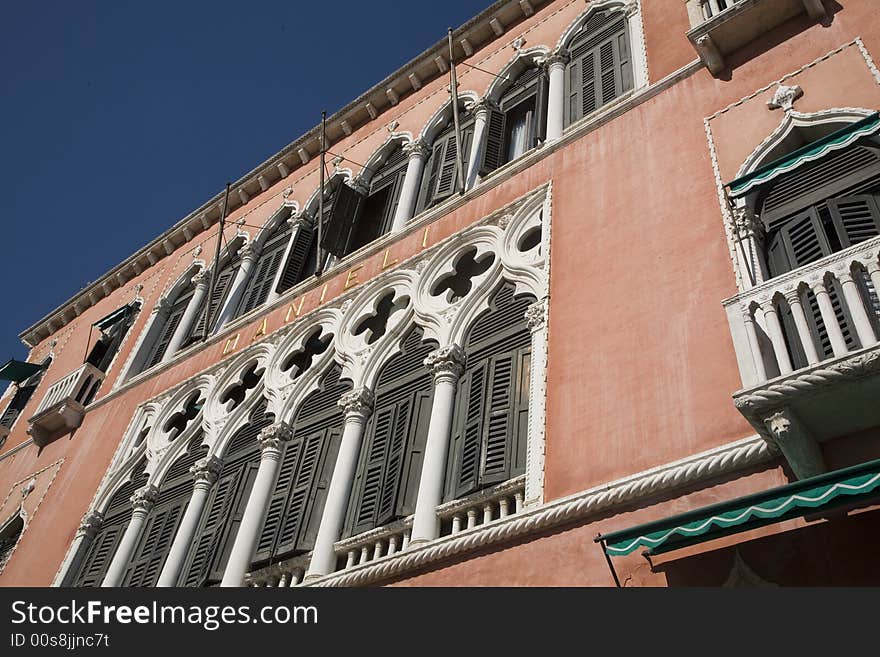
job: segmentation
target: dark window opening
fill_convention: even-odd
[[[417,208],[417,213],[430,208],[453,195],[458,188],[457,158],[458,150],[453,122],[451,118],[443,131],[435,138],[424,170]],[[462,169],[462,176],[467,174],[474,129],[474,118],[464,113],[460,118]]]
[[[0,417],[0,426],[10,429],[13,425],[30,400],[38,387],[46,371],[51,363],[51,358],[46,358],[41,365],[42,369],[31,376],[18,385],[14,394],[9,404]]]

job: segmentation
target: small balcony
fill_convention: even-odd
[[[746,387],[733,395],[737,407],[760,434],[777,442],[799,478],[824,472],[818,443],[880,426],[880,313],[880,237],[876,237],[765,282],[724,302],[732,330],[734,343]]]
[[[805,12],[813,19],[819,19],[827,14],[822,0],[687,0],[687,8],[692,28],[687,35],[701,59],[713,74],[717,76],[725,67],[725,57],[781,24]]]
[[[92,365],[86,363],[49,387],[34,416],[30,418],[28,432],[36,445],[41,447],[79,427],[85,414],[85,408],[94,398],[104,379],[104,373]]]

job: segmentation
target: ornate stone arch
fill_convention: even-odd
[[[225,459],[228,446],[238,431],[248,423],[250,416],[254,410],[264,399],[262,395],[251,395],[240,407],[241,411],[237,416],[235,422],[226,422],[214,437],[210,443],[206,442],[209,447],[208,458],[214,457],[222,461]],[[267,413],[272,412],[267,409]]]
[[[413,293],[414,283],[413,272],[401,268],[366,285],[346,308],[335,339],[337,360],[343,368],[343,378],[352,380],[354,389],[362,387],[372,388],[381,365],[400,348],[400,338],[406,331],[413,316]],[[382,335],[374,339],[371,327],[360,330],[374,313],[386,309],[379,306],[391,303]]]
[[[529,200],[512,215],[504,228],[504,234],[499,243],[499,253],[503,269],[503,276],[515,284],[517,294],[529,292],[539,300],[547,295],[548,279],[546,273],[549,250],[549,232],[544,218],[548,212],[548,202],[546,196],[540,195]]]
[[[255,249],[261,251],[265,243],[273,233],[282,223],[299,214],[299,204],[294,200],[283,200],[281,204],[257,232],[251,241]]]
[[[540,66],[545,58],[550,54],[550,49],[545,46],[536,46],[518,51],[496,75],[485,93],[485,99],[497,104],[518,77],[526,70],[535,66]]]
[[[306,319],[295,324],[278,345],[267,366],[267,371],[264,377],[269,411],[275,413],[276,418],[290,419],[305,398],[318,387],[321,378],[330,364],[336,360],[336,339],[341,322],[342,311],[337,308],[327,307],[310,314]],[[289,368],[285,369],[286,362],[298,352],[303,350],[311,338],[325,339],[330,336],[329,343],[325,349],[313,359],[310,366],[293,379]]]
[[[646,50],[641,5],[641,0],[596,0],[589,5],[587,9],[564,30],[558,41],[554,52],[563,55],[568,55],[568,46],[593,14],[599,11],[612,10],[620,10],[626,15],[628,33],[633,59],[633,70],[634,90],[649,84],[648,64]]]
[[[364,168],[355,176],[352,179],[352,186],[368,187],[374,175],[384,164],[389,155],[397,148],[412,143],[413,139],[412,135],[409,131],[399,132],[392,131],[381,146],[370,156],[364,164]]]
[[[430,145],[436,137],[446,126],[452,116],[452,105],[451,100],[446,102],[439,108],[434,113],[426,123],[419,135],[419,139],[424,143]],[[466,109],[479,102],[480,96],[476,92],[468,90],[462,91],[460,89],[458,96],[459,105],[461,109]]]
[[[325,190],[330,191],[334,190],[338,184],[347,184],[351,185],[354,177],[352,170],[348,168],[343,168],[337,167],[325,181]],[[307,201],[303,206],[301,214],[305,214],[313,218],[318,216],[318,200],[320,189],[316,188],[309,197]]]

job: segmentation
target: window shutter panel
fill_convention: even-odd
[[[313,271],[314,262],[308,262],[308,257],[311,252],[314,239],[314,231],[311,227],[301,226],[298,229],[286,263],[285,268],[278,285],[277,292],[282,293],[303,280],[307,271]]]
[[[769,238],[769,244],[767,248],[768,264],[771,277],[790,271],[792,268],[788,255],[788,251],[781,233],[778,232]]]
[[[14,423],[27,404],[34,393],[39,383],[31,385],[21,385],[16,392],[9,404],[0,418],[0,426],[11,428]]]
[[[455,186],[457,161],[457,146],[455,134],[453,133],[446,138],[444,148],[437,181],[437,185],[433,195],[433,202],[436,202],[452,194]]]
[[[155,586],[162,566],[166,558],[178,526],[186,500],[180,499],[162,510],[152,511],[146,528],[132,558],[127,574],[123,581],[123,586],[132,587],[150,587]]]
[[[547,117],[549,97],[549,82],[546,74],[542,70],[538,76],[536,89],[534,122],[531,131],[529,143],[529,148],[534,148],[540,143],[546,140]]]
[[[242,305],[236,316],[245,314],[262,305],[267,299],[284,254],[284,245],[273,249],[271,252],[263,254],[256,269],[253,273],[247,289],[243,297]]]
[[[199,587],[205,585],[208,575],[208,568],[213,561],[217,550],[225,521],[229,514],[234,492],[234,488],[236,480],[240,474],[240,468],[223,475],[214,486],[209,502],[206,506],[202,528],[197,537],[183,583],[190,587]]]
[[[188,295],[185,300],[181,300],[173,306],[171,312],[166,321],[159,336],[154,345],[146,362],[145,370],[161,362],[161,361],[176,330],[186,310],[191,295]]]
[[[350,533],[355,534],[371,529],[376,526],[376,520],[378,516],[383,485],[383,474],[386,469],[386,464],[394,430],[395,414],[395,405],[386,405],[375,410],[373,417],[374,424],[369,449],[366,455],[363,467],[359,468],[359,476],[356,481],[361,492],[353,527]]]
[[[504,154],[505,128],[506,118],[504,113],[498,110],[490,109],[486,133],[486,143],[482,153],[482,159],[479,170],[480,175],[487,175],[499,167],[504,163]]]
[[[425,168],[427,175],[423,179],[418,206],[418,211],[423,210],[431,205],[435,188],[436,188],[439,172],[445,150],[446,139],[438,139],[432,146],[431,154]]]
[[[340,183],[337,188],[334,200],[322,236],[322,248],[340,258],[346,255],[351,234],[361,205],[364,197],[358,192],[344,183]]]
[[[130,518],[130,514],[116,517],[111,521],[105,521],[93,542],[83,563],[74,585],[78,587],[95,587],[100,586],[113,555]]]
[[[485,411],[485,404],[487,376],[487,368],[484,362],[467,373],[466,386],[462,386],[458,389],[463,392],[463,411],[458,441],[457,466],[455,476],[454,497],[460,497],[469,493],[476,489],[479,481],[482,422]]]
[[[218,276],[217,281],[210,300],[210,313],[212,326],[207,329],[209,333],[216,321],[220,311],[226,298],[233,279],[238,269],[238,263],[233,265],[228,265],[222,269]],[[194,328],[190,330],[190,339],[197,338],[205,334],[206,328],[207,315],[204,304],[200,309],[198,321],[194,323]]]
[[[620,81],[620,94],[632,89],[634,85],[633,65],[628,33],[624,25],[624,29],[616,35],[616,50],[615,54],[617,59],[618,76]]]
[[[508,453],[513,441],[508,440],[512,433],[512,412],[513,406],[514,360],[517,354],[513,353],[492,358],[487,391],[486,416],[484,422],[481,468],[481,484],[487,484],[507,480],[510,468],[511,454]]]
[[[258,543],[255,561],[261,561],[270,557],[275,553],[276,543],[284,514],[284,506],[290,492],[291,483],[302,452],[302,440],[294,440],[286,446],[277,477],[272,497],[269,502],[265,519]]]
[[[252,486],[257,474],[258,462],[249,462],[243,468],[243,475],[237,480],[229,515],[226,522],[225,531],[220,545],[209,573],[209,580],[220,581],[242,520]]]
[[[305,541],[305,532],[315,511],[314,506],[317,495],[318,479],[325,462],[325,455],[333,429],[325,428],[309,433],[301,442],[301,456],[289,491],[287,508],[278,541],[280,548],[278,552],[283,553],[293,549],[304,551],[313,547],[313,542]]]
[[[411,422],[411,443],[406,452],[398,497],[396,514],[400,517],[405,517],[414,513],[425,447],[431,416],[433,392],[432,388],[433,384],[430,376],[427,380],[428,388],[423,388],[414,395],[413,416]]]
[[[597,50],[586,52],[581,61],[581,99],[582,103],[580,107],[576,118],[579,119],[591,113],[597,109],[599,105],[597,98],[599,90],[598,88],[596,71],[599,57]]]
[[[880,234],[880,211],[876,197],[872,195],[860,195],[843,197],[829,200],[828,205],[836,231],[844,248],[855,245]]]
[[[811,208],[790,219],[780,230],[792,268],[804,266],[825,256],[830,255],[832,251],[818,214],[815,208]]]

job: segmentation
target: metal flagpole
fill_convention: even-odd
[[[326,110],[322,111],[321,133],[320,156],[320,182],[317,227],[317,239],[315,276],[319,277],[322,273],[322,257],[323,251],[322,247],[324,212],[325,167],[326,145]]]
[[[453,31],[451,27],[448,30],[448,40],[450,64],[450,90],[455,134],[456,152],[456,185],[460,195],[464,195],[464,176],[462,156],[462,148],[457,89],[457,79],[455,62],[453,48]]]
[[[228,205],[229,194],[231,183],[227,182],[225,192],[223,205],[219,222],[219,228],[214,260],[212,267],[210,281],[205,306],[205,320],[204,331],[201,337],[202,342],[206,341],[210,332],[211,322],[211,300],[214,294],[219,274],[219,262]]]

